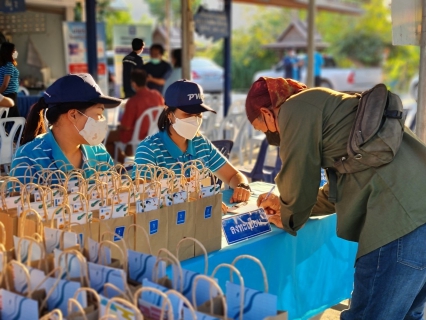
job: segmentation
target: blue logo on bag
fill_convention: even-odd
[[[79,233],[81,234],[78,234],[77,242],[80,246],[80,248],[83,248],[84,246],[84,237],[83,233]]]
[[[158,231],[158,219],[156,220],[151,220],[149,224],[149,232],[151,235],[157,233]]]
[[[182,210],[184,211],[179,211],[177,214],[177,224],[181,224],[185,223],[186,211]]]
[[[204,215],[205,219],[211,218],[212,214],[212,206],[207,206],[205,209]]]
[[[124,226],[119,226],[121,227],[116,227],[115,230],[114,242],[117,241],[121,240],[124,236],[124,232],[125,228]]]

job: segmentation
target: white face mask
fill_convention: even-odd
[[[191,140],[194,138],[198,131],[202,123],[202,118],[196,116],[192,116],[184,119],[180,119],[176,117],[173,112],[173,114],[175,118],[175,123],[171,124],[174,129],[178,134],[186,139]]]
[[[81,131],[78,131],[78,128],[74,125],[77,130],[81,136],[85,139],[88,144],[93,146],[98,145],[104,140],[108,130],[108,124],[105,118],[99,120],[95,120],[80,112],[80,113],[88,118],[84,127]]]
[[[15,59],[15,61],[18,57],[18,51],[14,51],[12,55],[13,59]]]

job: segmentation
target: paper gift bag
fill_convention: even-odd
[[[72,300],[72,305],[68,304],[68,315],[67,320],[86,320],[82,315],[83,313],[87,320],[98,320],[100,317],[100,312],[101,298],[95,290],[85,287],[87,288],[81,288],[76,291]],[[88,301],[88,307],[83,309],[78,302],[78,298],[80,294],[86,294]],[[72,306],[77,306],[78,312],[69,313]]]
[[[114,319],[139,320],[145,319],[135,305],[121,298],[116,297],[109,299],[107,299],[101,296],[101,311],[100,309],[101,320]],[[106,302],[106,305],[103,303]]]
[[[194,217],[194,226],[195,232],[194,237],[201,242],[208,252],[215,251],[221,249],[222,233],[221,220],[222,222],[222,212],[221,208],[222,202],[222,194],[218,193],[207,197],[204,197],[190,204],[195,205],[193,219]],[[201,248],[195,246],[195,256],[202,254]]]
[[[154,254],[162,248],[167,248],[169,235],[168,220],[168,214],[170,207],[163,207],[163,208],[156,210],[141,213],[135,215],[136,220],[136,224],[144,228],[148,233],[149,237],[149,241],[151,245],[151,249]],[[135,251],[141,252],[145,252],[146,245],[137,241],[136,243]]]
[[[183,302],[175,296],[167,296],[165,293],[168,289],[152,282],[146,279],[144,279],[142,288],[138,289],[135,294],[133,303],[136,305],[143,315],[144,319],[151,320],[174,319],[179,319],[182,311]]]
[[[38,320],[39,318],[38,302],[37,301],[3,289],[0,289],[0,300],[2,303],[0,313],[0,319],[9,319],[32,320]]]
[[[195,237],[194,213],[195,203],[193,202],[185,202],[170,206],[168,212],[168,236],[167,247],[172,253],[176,255],[176,244],[182,239],[188,237]],[[188,259],[194,257],[194,242],[187,242],[181,245],[179,258],[182,260]]]
[[[147,232],[142,226],[135,224],[131,225],[125,230],[123,239],[127,245],[128,249],[135,250],[135,252],[137,247],[140,251],[138,252],[144,252],[150,254],[151,256],[152,252],[149,236]]]
[[[99,221],[99,234],[101,235],[100,240],[102,240],[103,234],[111,233],[115,236],[111,236],[113,242],[116,242],[122,239],[126,230],[130,226],[135,223],[135,215],[131,214],[124,217],[116,218],[105,220]],[[112,256],[116,256],[121,253],[116,251],[115,247],[113,247],[111,252]]]
[[[211,278],[206,275],[199,275],[194,278],[193,282],[192,299],[192,304],[194,308],[197,313],[197,319],[204,319],[208,320],[213,319],[225,319],[224,315],[227,314],[227,308],[226,299],[219,285]],[[209,300],[204,303],[199,305],[199,303],[197,300],[197,294],[198,288],[200,283],[208,283],[210,286],[207,292],[209,296]],[[183,319],[189,319],[187,309],[186,311],[184,307],[184,312],[187,316]]]
[[[13,242],[13,235],[17,235],[18,227],[18,218],[16,212],[14,213],[6,213],[3,211],[1,212],[0,213],[0,221],[8,231],[5,235],[5,249],[8,250],[12,249],[14,245]]]

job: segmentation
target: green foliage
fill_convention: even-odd
[[[113,35],[113,27],[114,25],[123,24],[129,24],[133,23],[132,18],[129,12],[125,11],[109,11],[105,16],[104,20],[105,24],[107,45],[107,49],[112,49]]]
[[[382,54],[384,47],[384,43],[381,38],[376,34],[365,30],[361,30],[358,32],[349,32],[341,37],[340,41],[334,45],[337,53],[343,56],[346,56],[353,61],[356,65],[368,67],[371,66],[379,66],[382,60]]]
[[[165,0],[146,0],[146,1],[150,8],[151,13],[158,18],[159,21],[164,21],[166,16],[165,5]],[[181,12],[181,0],[170,0],[171,11],[172,17],[172,21],[180,22]],[[191,8],[194,13],[200,4],[202,0],[191,0]]]
[[[269,69],[278,62],[279,58],[276,52],[262,48],[262,46],[275,41],[276,39],[287,26],[291,19],[289,10],[273,8],[274,10],[267,9],[263,7],[259,7],[257,14],[253,17],[254,23],[246,29],[234,30],[232,34],[232,71],[232,86],[233,90],[246,90],[251,86],[254,73],[263,69]],[[223,41],[219,41],[203,53],[198,54],[211,58],[220,65],[223,65]]]

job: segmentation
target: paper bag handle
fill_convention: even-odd
[[[143,316],[137,307],[131,303],[123,299],[118,297],[110,298],[106,306],[106,312],[105,316],[109,316],[109,312],[111,308],[111,304],[114,302],[121,304],[132,310],[135,314],[135,320],[143,320]]]
[[[244,259],[248,259],[254,261],[260,268],[263,276],[264,284],[264,292],[267,293],[268,293],[269,289],[268,282],[267,274],[265,269],[263,265],[260,260],[250,255],[241,255],[237,257],[236,257],[231,264],[232,264],[234,267],[237,261]],[[233,272],[231,272],[230,279],[231,282],[233,282]]]
[[[33,214],[36,216],[37,224],[36,223],[37,230],[41,231],[42,227],[42,220],[38,212],[32,208],[30,208],[23,211],[20,218],[20,231],[19,236],[22,237],[25,223],[26,218],[29,213]],[[37,232],[40,233],[42,232]]]
[[[176,247],[176,257],[179,261],[179,251],[181,244],[185,241],[189,240],[194,242],[202,249],[204,256],[204,274],[207,274],[208,270],[208,257],[207,252],[204,246],[200,241],[195,238],[191,237],[185,237],[187,238],[182,238],[178,243]]]
[[[127,274],[128,272],[128,264],[127,249],[125,246],[125,251],[121,250],[123,249],[115,243],[111,241],[107,240],[104,240],[99,243],[98,256],[98,262],[99,260],[101,264],[102,263],[102,259],[101,261],[100,257],[103,252],[102,250],[101,250],[103,246],[108,244],[113,246],[121,253],[123,262],[123,269]]]
[[[204,280],[210,283],[210,291],[212,286],[215,287],[219,294],[222,300],[222,304],[224,309],[224,318],[227,319],[227,305],[225,296],[222,290],[218,284],[211,278],[206,275],[197,275],[194,279],[193,283],[192,296],[192,303],[195,308],[197,308],[196,295],[196,290],[199,280]],[[214,305],[213,300],[210,293],[210,308],[211,306],[210,314],[213,314],[214,310],[213,309]]]
[[[103,289],[103,295],[107,298],[109,298],[107,292],[107,290],[108,288],[113,290],[115,291],[120,295],[124,297],[127,296],[127,298],[131,300],[133,297],[134,296],[130,294],[123,291],[113,284],[111,283],[105,283]]]
[[[77,315],[85,320],[88,320],[86,316],[85,312],[83,308],[77,300],[73,298],[69,298],[68,303],[68,315],[72,313],[73,311],[73,307],[77,307],[78,311],[82,314],[81,315]]]
[[[154,265],[153,270],[153,281],[157,283],[158,281],[158,267],[160,262],[162,261],[169,262],[173,267],[175,261],[169,257],[165,256],[167,257],[157,257],[157,259]],[[178,288],[178,281],[180,278],[180,290],[182,293],[184,284],[183,281],[183,272],[181,268],[180,264],[176,265],[179,278],[175,276],[175,274],[173,271],[173,278],[174,286]]]
[[[12,269],[12,273],[13,271],[13,265],[17,265],[18,266],[23,270],[27,285],[28,290],[26,296],[27,298],[31,298],[32,294],[31,288],[31,284],[29,272],[25,265],[24,266],[21,262],[14,260],[13,260],[8,263],[7,267]],[[9,278],[11,278],[6,275],[6,287],[8,291],[12,291],[13,292],[11,289],[11,286],[9,282]],[[6,270],[6,268],[4,272],[8,271]]]
[[[128,227],[124,232],[123,238],[125,242],[127,238],[127,244],[129,240],[128,237],[129,229],[132,227],[142,230],[144,234],[146,240],[149,248],[149,254],[152,254],[152,251],[149,237],[147,231],[141,226],[136,224],[132,224],[128,226]],[[130,247],[129,243],[128,246]]]
[[[228,268],[232,271],[236,273],[239,279],[241,288],[240,291],[240,320],[243,320],[244,310],[244,280],[241,275],[241,274],[237,268],[230,264],[223,263],[216,266],[211,275],[213,279],[215,275],[218,270],[222,268]]]
[[[76,301],[80,293],[84,292],[89,293],[91,293],[95,299],[96,300],[98,309],[100,308],[100,299],[99,295],[96,290],[93,289],[88,287],[81,287],[77,289],[73,297]]]
[[[0,244],[4,246],[6,245],[6,230],[4,225],[0,220],[0,231],[1,235],[0,240]]]
[[[167,315],[167,319],[173,319],[173,308],[171,304],[170,300],[167,295],[163,292],[155,288],[149,287],[141,287],[135,292],[134,296],[133,303],[136,307],[137,308],[139,308],[138,303],[138,299],[142,292],[151,292],[156,294],[162,297],[163,298],[163,302],[161,308],[161,313],[159,319],[164,319],[166,305],[168,305]]]
[[[159,259],[163,259],[163,257],[160,257],[161,253],[165,253],[172,265],[173,265],[173,261],[176,266],[180,277],[180,290],[182,293],[184,284],[183,281],[183,273],[182,268],[180,262],[176,256],[172,254],[169,250],[165,248],[162,248],[158,251],[157,256],[157,260]],[[158,265],[157,261],[154,267],[157,265]],[[177,286],[177,281],[176,283],[176,288]]]
[[[71,254],[75,255],[75,256],[79,262],[81,270],[83,271],[84,269],[84,275],[82,271],[81,273],[80,271],[80,283],[83,287],[91,285],[90,284],[88,270],[87,263],[84,262],[84,258],[82,254],[77,250],[73,249],[67,249],[63,250],[58,257],[58,262],[59,264],[63,256],[65,256],[65,262],[66,268],[64,272],[65,272],[68,281],[69,280],[68,263],[68,255]]]
[[[34,290],[33,292],[34,292],[39,288],[40,288],[43,283],[49,278],[51,277],[55,277],[55,273],[58,271],[59,271],[59,275],[60,276],[56,277],[56,280],[54,284],[46,294],[46,296],[39,307],[39,312],[41,312],[47,303],[47,302],[49,298],[53,293],[59,284],[62,277],[63,272],[61,267],[56,267],[58,268],[55,268],[50,272],[46,275],[45,279],[42,280],[39,284]]]
[[[59,320],[63,320],[63,315],[60,309],[54,309],[49,313],[40,318],[40,320],[50,320],[54,319]],[[55,314],[56,316],[56,318],[52,318]]]
[[[167,296],[173,295],[175,296],[184,302],[189,310],[190,310],[193,320],[197,320],[197,316],[195,311],[194,308],[190,302],[184,295],[173,289],[171,289],[165,292]]]
[[[45,265],[45,270],[46,268],[46,264],[47,262],[45,258],[46,258],[46,252],[43,244],[39,242],[33,238],[26,236],[22,237],[20,237],[18,241],[18,247],[16,250],[17,252],[16,256],[17,254],[16,260],[21,263],[22,263],[21,258],[21,249],[23,240],[25,240],[29,241],[28,247],[28,251],[27,256],[28,256],[27,261],[27,266],[30,266],[31,259],[32,253],[32,248],[33,244],[35,244],[39,246],[41,254],[38,265],[37,269],[41,269],[41,265],[42,261],[43,261]]]

